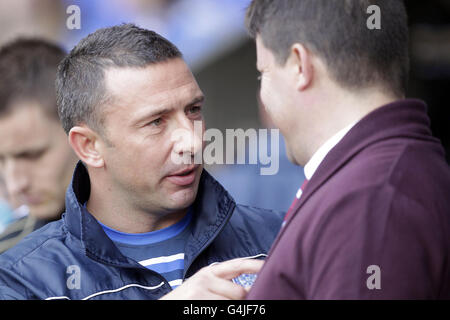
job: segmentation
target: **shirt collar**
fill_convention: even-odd
[[[190,207],[186,214],[181,220],[176,223],[165,228],[154,231],[143,233],[127,233],[116,230],[109,227],[103,224],[97,220],[102,227],[108,237],[115,242],[132,245],[147,245],[165,241],[175,237],[187,228],[191,220],[192,214],[192,210]],[[83,207],[87,210],[86,206]]]
[[[314,173],[331,149],[333,149],[340,141],[351,129],[357,122],[354,122],[339,131],[326,141],[313,155],[307,163],[304,168],[304,172],[306,180],[310,180]]]

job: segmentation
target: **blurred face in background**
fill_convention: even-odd
[[[0,173],[0,201],[4,200],[5,202],[8,198],[8,197],[5,185],[4,184],[3,178],[2,177]]]
[[[69,145],[65,134],[58,120],[52,118],[43,112],[43,108],[33,101],[19,101],[14,103],[8,112],[0,116],[0,173],[3,177],[9,198],[14,200],[14,205],[28,205],[31,215],[45,220],[57,219],[64,210],[65,192],[71,178],[77,159]]]

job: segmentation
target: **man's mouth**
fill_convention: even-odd
[[[190,174],[190,172],[191,174],[193,170],[189,170],[182,173],[176,175],[180,176],[185,176]]]
[[[198,165],[194,165],[196,166],[190,166],[181,170],[175,171],[177,172],[172,173],[166,177],[169,181],[177,185],[182,186],[186,186],[192,184],[195,180],[196,175],[198,167]]]

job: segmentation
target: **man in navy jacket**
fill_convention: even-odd
[[[251,284],[253,278],[245,274],[256,274],[263,262],[255,259],[264,258],[281,226],[281,217],[274,212],[236,205],[227,192],[193,159],[203,148],[202,137],[194,129],[196,120],[204,128],[202,113],[204,97],[192,74],[175,46],[156,33],[128,24],[98,30],[81,41],[60,64],[57,77],[58,111],[70,144],[81,161],[76,167],[72,182],[66,193],[66,211],[61,219],[35,232],[0,257],[0,299],[160,299],[216,298],[239,299],[246,295],[245,286]]]
[[[256,38],[257,66],[261,74],[261,98],[273,120],[285,137],[288,153],[292,161],[304,167],[306,181],[299,190],[285,219],[284,224],[255,283],[247,297],[251,299],[450,299],[450,172],[440,141],[432,136],[425,105],[422,101],[404,98],[408,72],[408,33],[406,13],[402,1],[326,0],[285,0],[275,1],[253,0],[247,13],[247,24],[251,34]]]

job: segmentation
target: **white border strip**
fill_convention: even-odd
[[[86,300],[90,299],[99,295],[113,293],[132,287],[137,287],[148,290],[155,290],[165,284],[162,281],[159,285],[151,287],[141,285],[137,284],[129,284],[124,286],[117,289],[108,290],[95,293],[81,299],[82,300]],[[65,296],[57,296],[53,297],[49,297],[44,300],[58,300],[62,299],[71,300],[69,297]]]
[[[149,266],[157,264],[166,263],[184,259],[185,254],[183,253],[178,253],[180,254],[176,254],[169,256],[161,256],[156,258],[152,258],[140,261],[138,262],[142,265],[145,266]]]

